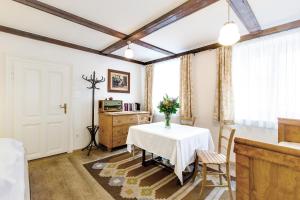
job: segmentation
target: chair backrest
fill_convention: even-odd
[[[218,153],[222,153],[222,150],[223,148],[226,152],[226,161],[229,162],[230,158],[231,149],[233,141],[234,136],[236,129],[229,126],[226,126],[222,124],[220,125],[219,134],[218,152]],[[225,135],[225,131],[226,131],[230,134],[226,135]],[[223,143],[227,142],[228,143],[224,145]]]
[[[183,125],[194,126],[195,125],[196,117],[180,117],[180,124]]]
[[[148,119],[148,123],[152,123],[153,121],[153,115],[150,115]]]

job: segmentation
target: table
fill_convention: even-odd
[[[129,129],[128,135],[126,143],[130,153],[132,150],[132,144],[146,151],[150,152],[163,158],[168,159],[171,164],[174,165],[174,171],[182,185],[183,183],[183,175],[182,173],[188,165],[194,162],[196,149],[214,151],[214,144],[211,135],[210,131],[208,129],[195,127],[176,124],[171,123],[171,128],[165,128],[164,122],[160,122],[156,123],[146,124],[141,125],[131,126]]]

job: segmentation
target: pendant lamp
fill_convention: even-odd
[[[126,50],[125,51],[124,55],[125,57],[130,59],[133,58],[134,54],[132,49],[130,47],[131,42],[129,40],[127,43],[128,45]]]
[[[233,45],[239,41],[240,39],[240,35],[238,27],[233,21],[230,21],[230,11],[229,4],[227,1],[228,7],[228,19],[227,21],[221,29],[220,31],[218,40],[219,44],[223,45],[224,46],[229,46]]]

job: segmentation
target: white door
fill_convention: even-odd
[[[68,106],[70,105],[70,67],[61,65],[18,59],[14,59],[11,61],[13,69],[14,97],[14,136],[18,139],[23,142],[27,153],[28,159],[34,159],[61,153],[67,152],[69,145],[69,110]]]

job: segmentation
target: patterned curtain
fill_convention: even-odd
[[[190,55],[185,55],[180,58],[181,63],[180,64],[180,116],[183,117],[188,118],[192,117],[192,111],[191,84],[191,55],[189,54]]]
[[[145,111],[150,111],[148,112],[152,113],[152,95],[153,77],[153,65],[147,65],[145,68],[145,86],[144,103]]]
[[[217,82],[216,95],[214,111],[214,119],[224,124],[233,124],[234,122],[234,110],[232,84],[232,47],[221,47],[217,49],[217,68],[218,66]]]

